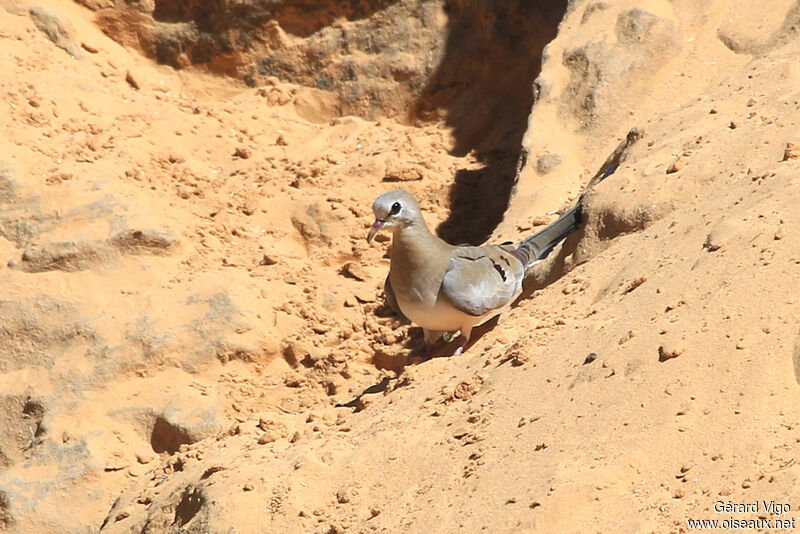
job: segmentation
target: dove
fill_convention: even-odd
[[[422,327],[429,355],[439,337],[445,333],[459,331],[455,355],[461,354],[468,342],[473,328],[498,314],[519,296],[526,273],[531,266],[541,261],[575,229],[580,219],[580,204],[568,210],[556,221],[538,233],[517,243],[510,242],[477,246],[456,246],[449,244],[430,231],[415,198],[405,190],[393,190],[379,196],[372,205],[375,218],[367,237],[369,243],[382,229],[393,233],[390,268],[385,288],[388,302],[393,303],[412,322]]]

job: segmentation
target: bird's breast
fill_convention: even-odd
[[[414,323],[428,330],[449,331],[459,330],[468,322],[472,322],[473,318],[456,309],[445,298],[436,298],[431,305],[422,300],[404,295],[405,299],[396,295],[398,305],[405,316]]]
[[[407,318],[418,325],[430,330],[456,330],[461,327],[463,314],[454,308],[444,299],[440,297],[442,282],[450,260],[450,246],[431,235],[426,229],[408,228],[396,234],[392,244],[391,261],[389,279],[399,308]]]

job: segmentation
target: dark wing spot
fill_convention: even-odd
[[[492,260],[492,264],[495,270],[499,273],[501,277],[504,282],[506,281],[506,276],[505,272],[500,265],[499,265],[493,261]]]
[[[480,258],[475,258],[464,256],[458,256],[458,258],[463,259],[465,259],[471,261],[476,261]]]

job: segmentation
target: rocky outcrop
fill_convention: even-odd
[[[534,85],[536,96],[523,141],[515,194],[503,223],[496,231],[497,236],[512,235],[523,218],[532,223],[539,213],[570,205],[582,192],[582,187],[603,161],[594,154],[609,152],[631,127],[639,127],[647,133],[672,113],[691,105],[728,81],[732,72],[741,72],[749,62],[792,43],[796,35],[793,24],[797,17],[797,4],[788,0],[775,5],[768,17],[746,18],[741,13],[757,11],[757,2],[743,0],[732,7],[728,2],[712,2],[684,8],[660,1],[642,3],[590,1],[573,2],[559,28],[559,35],[546,48],[541,71]],[[659,199],[642,199],[642,205],[630,206],[619,225],[610,223],[604,227],[635,228],[661,217],[683,198],[674,189]],[[731,42],[752,42],[757,33],[760,45],[732,47]],[[685,157],[678,160],[674,172],[685,163]]]
[[[251,85],[263,85],[271,76],[337,95],[336,114],[355,114],[363,117],[402,116],[433,118],[454,106],[453,123],[481,121],[480,128],[494,129],[500,116],[504,124],[530,107],[529,79],[538,70],[541,49],[554,34],[565,5],[548,2],[519,2],[515,0],[487,3],[404,0],[378,0],[337,3],[310,0],[264,1],[241,3],[210,3],[187,0],[147,2],[83,3],[97,12],[97,21],[108,35],[124,44],[136,47],[160,62],[180,69],[193,65],[239,78]],[[460,154],[475,148],[493,150],[505,132],[481,135],[477,124],[455,149]]]
[[[440,236],[452,242],[481,243],[503,218],[518,169],[519,149],[533,99],[532,82],[539,72],[544,46],[552,39],[567,8],[567,2],[503,0],[494,3],[434,0],[388,0],[336,3],[320,1],[268,1],[241,3],[208,3],[183,0],[156,2],[117,2],[112,5],[86,1],[97,13],[97,21],[107,34],[127,46],[136,47],[150,57],[178,69],[195,66],[241,79],[250,85],[271,87],[279,80],[306,86],[294,99],[303,118],[322,122],[341,115],[356,115],[371,119],[389,116],[412,122],[444,121],[453,131],[454,143],[450,150],[459,157],[473,152],[485,165],[480,169],[459,171],[452,182],[451,203],[455,209],[439,228]],[[670,29],[657,27],[633,10],[619,31],[634,41],[646,32],[669,34]],[[626,55],[630,70],[649,60]],[[576,69],[582,68],[576,54]]]

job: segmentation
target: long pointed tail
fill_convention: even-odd
[[[576,230],[581,218],[581,205],[579,204],[562,214],[559,219],[552,223],[542,230],[522,241],[521,246],[531,247],[532,255],[531,261],[528,263],[528,267],[545,259],[552,251],[557,246],[566,239],[567,236]]]
[[[580,198],[575,206],[562,214],[560,218],[539,232],[521,242],[518,251],[528,253],[527,267],[534,265],[547,257],[553,249],[563,242],[569,234],[576,230],[581,221],[582,211],[582,204],[584,197],[591,189],[616,171],[620,164],[626,157],[632,145],[644,136],[644,132],[637,128],[633,128],[628,133],[625,139],[621,142],[607,159],[593,178],[589,182]],[[520,259],[524,259],[524,255],[520,255]]]

